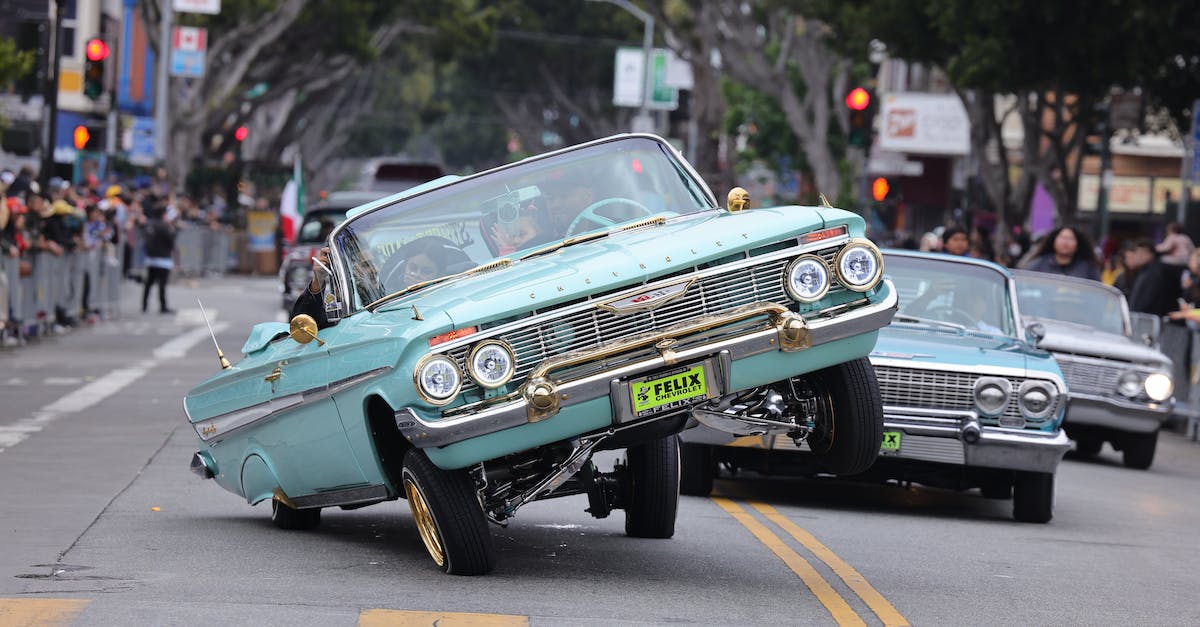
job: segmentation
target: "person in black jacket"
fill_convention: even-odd
[[[157,283],[160,308],[160,313],[165,314],[176,313],[167,306],[166,290],[173,264],[173,255],[175,244],[175,229],[165,219],[165,207],[155,204],[147,212],[147,218],[142,227],[142,233],[146,256],[147,278],[143,286],[142,313],[147,312],[151,286]]]
[[[1172,311],[1179,310],[1178,300],[1182,293],[1180,268],[1163,264],[1158,259],[1153,244],[1148,240],[1141,239],[1125,244],[1122,251],[1126,272],[1133,274],[1128,300],[1130,311],[1148,313],[1158,316],[1166,316]]]
[[[315,320],[319,329],[324,329],[333,325],[328,318],[322,298],[324,283],[327,278],[327,269],[329,265],[329,247],[322,247],[313,263],[313,277],[306,289],[302,290],[292,307],[291,313],[292,317],[302,314],[307,314]]]

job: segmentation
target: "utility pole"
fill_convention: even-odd
[[[54,155],[56,143],[58,106],[59,76],[61,66],[61,46],[62,24],[65,0],[55,0],[55,11],[53,31],[50,36],[51,44],[47,47],[48,53],[52,55],[51,74],[46,80],[44,97],[48,107],[46,138],[43,145],[42,162],[40,173],[41,185],[44,190],[49,190],[49,180],[52,176],[55,164]]]
[[[1110,226],[1108,200],[1113,177],[1112,171],[1110,137],[1111,131],[1110,108],[1107,102],[1101,105],[1102,117],[1098,127],[1101,141],[1100,154],[1100,184],[1097,203],[1097,243],[1102,245],[1109,235]]]
[[[632,125],[633,132],[654,132],[655,128],[654,119],[651,115],[649,106],[652,96],[653,82],[652,71],[652,63],[654,28],[654,16],[627,0],[591,0],[611,3],[627,11],[642,21],[644,25],[643,40],[643,80],[641,104],[637,115],[634,119]]]
[[[169,104],[169,59],[172,42],[171,36],[172,9],[170,0],[160,0],[160,20],[159,51],[156,67],[155,106],[154,110],[155,118],[155,157],[160,162],[165,160],[167,150],[169,130],[168,112]]]

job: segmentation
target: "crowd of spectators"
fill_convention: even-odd
[[[185,195],[175,193],[165,182],[165,176],[142,176],[127,180],[112,177],[101,180],[91,175],[80,184],[53,177],[43,187],[29,167],[16,170],[0,170],[0,252],[5,266],[17,265],[17,278],[30,276],[40,255],[60,257],[74,253],[94,251],[108,267],[119,268],[123,279],[140,282],[152,278],[163,282],[161,248],[152,244],[163,241],[164,227],[172,231],[185,222],[215,226],[221,218],[225,203],[220,198],[200,203]],[[10,273],[0,272],[0,346],[17,346],[42,333],[61,333],[69,328],[96,323],[104,313],[96,306],[95,291],[85,274],[82,284],[70,287],[83,292],[69,302],[79,303],[79,308],[56,306],[53,311],[39,312],[40,320],[25,320],[8,297]],[[157,249],[150,265],[160,269],[152,274],[147,271],[146,241]],[[160,310],[169,314],[164,295],[160,291]]]

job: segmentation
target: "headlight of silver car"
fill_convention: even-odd
[[[1143,379],[1140,373],[1132,371],[1127,371],[1120,375],[1117,384],[1117,392],[1123,396],[1130,398],[1134,398],[1140,394],[1144,388]]]
[[[839,279],[846,288],[854,291],[865,292],[875,287],[882,275],[883,264],[881,255],[877,247],[867,239],[854,239],[840,251],[835,259],[835,269]]]
[[[1173,382],[1170,376],[1164,373],[1156,372],[1147,376],[1144,382],[1144,387],[1147,395],[1154,401],[1163,401],[1170,397],[1173,391]]]
[[[436,354],[424,356],[418,363],[414,374],[416,389],[423,400],[435,405],[444,405],[452,401],[459,391],[462,383],[462,376],[456,363],[445,355]]]
[[[802,255],[791,262],[785,269],[784,283],[787,292],[795,300],[806,303],[814,302],[824,297],[829,287],[830,275],[828,267],[820,257],[813,255]]]
[[[981,377],[974,383],[973,396],[976,408],[981,415],[989,417],[996,417],[1003,413],[1008,404],[1011,388],[1009,379],[997,377]]]
[[[482,387],[491,389],[503,386],[511,379],[515,371],[515,358],[511,349],[508,345],[498,340],[487,340],[474,347],[469,356],[467,362],[468,371],[473,380]]]
[[[1043,420],[1049,416],[1053,410],[1059,397],[1058,388],[1052,382],[1035,380],[1026,380],[1020,387],[1018,394],[1018,403],[1022,413],[1027,419],[1036,421]]]

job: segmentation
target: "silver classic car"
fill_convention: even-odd
[[[1150,468],[1155,455],[1158,432],[1171,413],[1173,402],[1172,360],[1135,336],[1127,301],[1119,290],[1096,281],[1028,271],[1015,271],[1021,308],[1027,319],[1041,325],[1039,346],[1053,353],[1067,380],[1070,401],[1065,422],[1066,433],[1074,441],[1077,454],[1095,456],[1106,441],[1123,454],[1123,463],[1130,468]]]
[[[466,177],[449,176],[350,210],[326,239],[330,249],[324,295],[305,293],[293,321],[256,324],[242,348],[243,358],[189,391],[183,406],[198,439],[192,469],[253,504],[270,501],[273,521],[283,529],[309,529],[319,525],[322,511],[407,499],[425,547],[436,566],[452,574],[482,574],[494,568],[495,553],[487,523],[504,524],[533,500],[586,493],[589,513],[600,519],[624,509],[626,534],[664,539],[674,535],[679,486],[678,435],[695,418],[728,430],[759,429],[813,444],[814,455],[834,470],[857,473],[875,461],[884,421],[867,355],[897,306],[896,292],[883,275],[882,254],[864,235],[863,218],[833,207],[751,207],[745,190],[732,189],[725,208],[674,148],[656,135],[620,135],[541,155]],[[611,468],[598,468],[591,456],[605,449],[625,449],[624,459]]]

